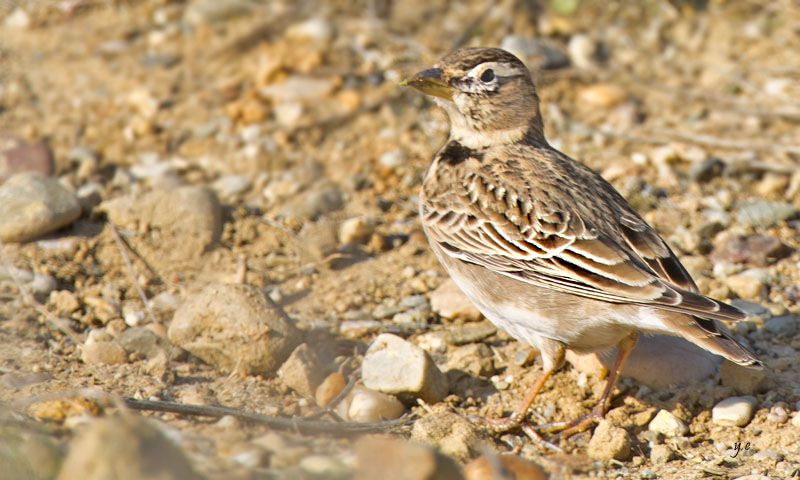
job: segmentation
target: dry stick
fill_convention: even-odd
[[[145,267],[150,273],[154,277],[163,283],[173,288],[175,285],[165,280],[163,276],[136,250],[124,236],[120,235],[118,229],[109,222],[115,230],[117,234],[115,237],[119,239],[129,252],[133,254]]]
[[[795,154],[800,155],[800,145],[778,144],[762,142],[737,141],[704,134],[696,134],[667,129],[659,129],[651,131],[643,131],[637,134],[629,134],[609,128],[590,129],[607,137],[619,138],[633,143],[664,144],[673,141],[678,141],[722,149],[735,150],[768,151]],[[769,168],[781,168],[773,166]]]
[[[2,260],[3,266],[18,289],[23,299],[23,303],[35,309],[38,313],[44,317],[47,322],[67,336],[77,345],[82,343],[81,336],[76,332],[62,319],[56,317],[42,306],[22,283],[18,278],[6,255],[4,246],[0,245],[0,259]]]
[[[127,253],[121,237],[115,226],[110,222],[108,222],[116,244],[120,252],[132,281],[142,301],[152,323],[159,323],[151,308],[150,303],[144,291],[140,285],[136,276],[131,260]]]
[[[192,405],[188,405],[171,402],[161,401],[140,400],[131,398],[125,398],[126,407],[136,410],[164,412],[195,416],[204,416],[215,417],[232,416],[239,419],[281,430],[295,430],[303,434],[322,433],[336,435],[345,435],[386,432],[407,425],[412,420],[412,416],[405,416],[395,420],[367,423],[338,423],[323,421],[314,421],[301,418],[273,417],[227,407]]]

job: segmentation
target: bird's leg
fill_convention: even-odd
[[[635,346],[639,335],[635,331],[621,340],[618,344],[618,352],[608,378],[602,395],[592,412],[573,421],[569,422],[563,422],[542,427],[544,430],[550,432],[560,432],[558,436],[564,440],[577,433],[583,432],[602,419],[607,414],[609,399],[614,389],[623,366],[628,357]]]
[[[502,419],[488,419],[481,417],[471,417],[472,420],[486,427],[491,431],[495,433],[500,433],[509,431],[527,425],[526,420],[527,412],[546,383],[556,370],[564,364],[565,348],[563,344],[557,341],[546,339],[540,339],[539,343],[539,347],[542,357],[543,372],[511,415]]]

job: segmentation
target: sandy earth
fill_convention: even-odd
[[[416,214],[416,194],[429,159],[447,135],[447,118],[419,95],[396,86],[402,77],[428,65],[456,45],[518,45],[539,81],[547,134],[554,145],[604,174],[671,243],[707,295],[763,306],[751,322],[734,330],[757,350],[769,367],[759,385],[746,393],[715,376],[687,387],[650,388],[624,379],[608,417],[625,430],[632,447],[623,460],[595,461],[587,453],[591,432],[573,437],[558,455],[538,448],[519,432],[482,440],[484,448],[513,453],[542,465],[553,478],[735,478],[751,474],[785,479],[800,473],[800,316],[800,220],[772,210],[800,207],[800,15],[795,2],[710,2],[699,10],[691,2],[583,3],[573,12],[569,2],[553,1],[539,10],[511,0],[486,11],[484,2],[354,2],[218,2],[218,11],[209,13],[209,1],[142,1],[78,2],[0,2],[0,135],[49,145],[55,160],[54,176],[85,200],[79,220],[41,240],[3,245],[3,263],[55,281],[31,297],[8,275],[0,275],[0,400],[31,417],[25,428],[43,428],[60,458],[93,417],[117,411],[109,399],[74,403],[89,390],[114,396],[227,406],[270,415],[305,416],[317,409],[272,374],[252,375],[224,372],[177,348],[161,363],[128,350],[119,364],[87,360],[84,346],[89,338],[115,338],[132,328],[146,328],[163,337],[182,301],[210,283],[237,282],[262,288],[328,356],[336,370],[356,373],[368,345],[377,333],[390,331],[423,346],[438,332],[463,332],[477,323],[446,320],[422,307],[420,319],[407,322],[375,314],[377,307],[392,308],[415,295],[429,296],[447,278],[427,248]],[[358,469],[352,439],[282,433],[240,422],[150,413],[201,474],[211,478],[348,478]],[[510,411],[541,370],[535,361],[515,362],[527,350],[500,331],[431,352],[451,381],[450,395],[431,410],[415,405],[410,411],[422,418],[442,411],[497,416]],[[591,409],[604,384],[569,366],[558,373],[537,402],[534,417],[550,421],[570,419]],[[219,218],[190,204],[161,204],[142,214],[147,194],[171,192],[184,185],[210,187],[219,199]],[[755,396],[755,416],[743,427],[715,425],[710,411],[718,401],[743,393]],[[669,439],[648,433],[648,423],[659,409],[669,410],[689,426],[687,434]],[[729,247],[735,238],[755,235],[774,238],[788,248],[775,259],[751,246],[733,255]],[[344,243],[339,234],[346,219],[361,218],[365,234]],[[111,220],[132,248],[133,275],[107,221]],[[651,457],[655,445],[669,446],[670,461],[656,464]],[[135,214],[117,209],[119,199],[138,201]],[[151,317],[134,286],[134,276],[152,307]],[[327,459],[330,470],[309,466],[311,457]],[[733,457],[730,450],[739,441],[751,448]],[[783,316],[794,319],[772,329],[764,326]],[[462,464],[486,450],[476,449],[457,461]],[[774,202],[754,209],[747,205],[758,200]]]

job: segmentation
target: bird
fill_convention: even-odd
[[[743,320],[746,316],[740,309],[702,294],[671,248],[610,183],[590,168],[552,147],[545,137],[537,88],[526,65],[514,55],[500,48],[462,48],[443,57],[439,62],[401,82],[431,97],[449,116],[449,137],[434,156],[423,181],[419,198],[419,216],[431,249],[450,277],[487,319],[519,341],[535,347],[541,353],[542,373],[516,409],[503,419],[478,419],[496,434],[520,428],[532,438],[543,440],[540,432],[556,433],[561,439],[588,429],[605,416],[618,376],[640,333],[676,335],[737,364],[759,369],[763,366],[754,352],[734,339],[722,322]],[[617,345],[617,355],[607,377],[603,393],[590,413],[573,421],[543,426],[532,425],[525,416],[550,377],[564,364],[566,349],[582,353],[602,351]]]

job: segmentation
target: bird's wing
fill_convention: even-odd
[[[528,191],[520,191],[519,182],[502,183],[501,176],[472,172],[446,186],[423,191],[422,208],[423,225],[430,239],[438,244],[447,255],[529,283],[603,301],[647,305],[700,317],[724,320],[741,320],[746,316],[738,309],[699,294],[691,277],[659,235],[642,219],[613,188],[592,171],[585,169],[580,174],[590,176],[583,185],[585,195],[567,196],[555,182],[532,182]]]

